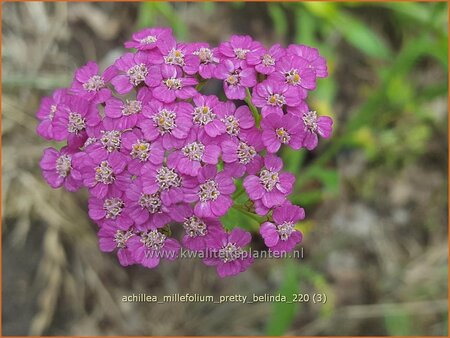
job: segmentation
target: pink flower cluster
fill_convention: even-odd
[[[124,47],[135,49],[123,55],[102,73],[94,61],[76,70],[71,88],[56,90],[51,97],[43,98],[37,116],[40,121],[36,132],[47,140],[65,142],[61,148],[46,148],[40,164],[45,179],[52,188],[63,187],[72,192],[85,186],[89,191],[89,217],[98,224],[100,249],[107,252],[116,251],[121,265],[139,264],[151,268],[156,267],[161,259],[176,260],[182,246],[188,250],[216,253],[205,256],[204,263],[216,267],[219,276],[235,275],[247,269],[253,258],[242,254],[251,240],[250,233],[238,228],[226,232],[220,220],[234,204],[232,196],[236,189],[236,181],[241,180],[250,200],[248,211],[268,218],[261,226],[260,233],[270,251],[290,251],[302,240],[302,234],[294,228],[297,221],[304,219],[304,209],[290,203],[286,197],[293,191],[295,175],[282,171],[283,163],[275,154],[283,144],[296,150],[303,148],[311,150],[317,146],[318,136],[329,138],[332,128],[332,120],[309,109],[306,103],[308,92],[315,89],[317,78],[328,76],[326,62],[316,49],[303,45],[294,45],[284,48],[277,44],[268,49],[248,36],[236,36],[214,48],[205,43],[184,43],[176,41],[169,28],[149,28],[134,34]],[[224,98],[202,94],[200,88],[209,79],[223,80]],[[173,224],[181,224],[184,232],[181,243],[171,236]]]

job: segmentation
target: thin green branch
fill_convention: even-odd
[[[259,127],[260,123],[261,117],[260,113],[259,113],[257,108],[253,105],[252,100],[251,92],[250,92],[249,88],[246,88],[246,96],[245,101],[249,107],[252,113],[256,123],[256,127]]]
[[[233,204],[233,208],[247,216],[257,222],[255,227],[254,227],[256,231],[259,230],[259,226],[262,222],[263,224],[263,219],[257,215],[249,211],[243,206],[239,204]]]

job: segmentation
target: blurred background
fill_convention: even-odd
[[[448,317],[448,232],[447,223],[448,105],[448,3],[62,3],[3,3],[2,62],[2,108],[3,312],[3,335],[404,335],[447,335]],[[135,30],[148,26],[170,26],[181,41],[208,41],[215,46],[235,34],[249,34],[269,46],[274,43],[302,43],[316,47],[328,60],[330,78],[319,80],[317,89],[307,100],[320,114],[331,115],[335,121],[334,136],[311,153],[284,151],[286,169],[297,174],[297,185],[292,200],[306,208],[307,218],[300,226],[305,235],[303,245],[305,257],[301,260],[259,260],[246,272],[234,278],[220,280],[213,269],[205,266],[198,260],[187,260],[161,264],[155,271],[139,267],[121,268],[114,255],[102,254],[97,246],[96,227],[87,217],[87,191],[74,194],[49,188],[41,177],[38,164],[43,149],[49,145],[35,134],[35,115],[41,97],[48,95],[56,88],[70,86],[73,70],[91,60],[97,60],[103,68],[124,52],[122,46]],[[277,303],[243,304],[177,303],[161,304],[121,302],[122,296],[137,293],[160,295],[189,292],[206,295],[257,294],[326,293],[327,304],[293,304]],[[255,237],[252,247],[261,248],[261,240]]]

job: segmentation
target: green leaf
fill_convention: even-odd
[[[414,335],[414,331],[412,330],[412,326],[411,317],[405,312],[394,315],[385,315],[384,319],[387,332],[392,336],[409,336]]]
[[[391,53],[384,41],[373,31],[357,18],[339,9],[332,3],[327,3],[305,2],[304,5],[309,11],[318,17],[325,20],[341,33],[344,38],[352,45],[364,53],[370,56],[383,59],[387,59],[390,57]]]
[[[236,227],[240,227],[245,228],[245,219],[243,215],[237,210],[233,208],[230,208],[228,212],[222,217],[221,216],[221,221],[226,230],[231,230]]]
[[[180,39],[185,39],[187,30],[186,26],[177,13],[171,3],[163,2],[144,2],[146,3],[141,3],[138,20],[138,25],[140,28],[149,27],[159,23],[159,19],[162,18],[166,20],[168,24],[173,30],[176,37]]]
[[[304,10],[303,6],[296,6],[295,10],[296,32],[295,39],[297,44],[304,44],[312,46],[316,46],[317,44],[315,37],[314,39],[314,34],[317,28],[317,21],[313,19],[310,13]]]
[[[287,32],[288,28],[287,24],[288,20],[287,19],[284,11],[280,4],[276,3],[272,3],[268,5],[268,11],[274,25],[275,31],[277,36],[281,38],[285,36]]]
[[[144,2],[139,5],[141,6],[140,7],[138,13],[138,17],[137,21],[138,23],[138,27],[141,28],[150,27],[154,25],[156,12],[152,3]]]
[[[339,7],[337,3],[325,2],[317,3],[319,2],[305,2],[301,4],[309,10],[309,11],[317,16],[330,20],[334,17],[341,14],[340,13],[338,7]]]
[[[297,151],[292,150],[286,147],[282,149],[282,156],[285,170],[294,174],[299,177],[301,166],[302,164],[306,155],[306,153],[305,149],[301,150],[295,150]]]
[[[319,202],[323,199],[323,194],[321,190],[317,189],[316,190],[310,191],[303,191],[297,194],[295,194],[290,198],[293,204],[300,205],[304,207],[317,204]]]
[[[174,8],[172,3],[164,2],[155,2],[154,4],[160,13],[166,18],[174,32],[174,34],[178,39],[183,40],[186,38],[186,34],[187,30],[186,26],[177,13]]]
[[[298,303],[276,302],[272,306],[272,311],[267,323],[266,332],[268,336],[277,336],[285,334],[294,320]],[[299,273],[295,263],[292,259],[285,262],[284,271],[284,279],[279,289],[274,293],[277,294],[285,295],[288,300],[292,300],[292,295],[299,292]]]
[[[231,230],[237,227],[245,229],[249,231],[257,231],[259,228],[263,220],[262,218],[245,210],[239,206],[235,204],[232,208],[230,208],[226,214],[222,218],[221,216],[221,221],[226,230]]]
[[[217,9],[216,4],[217,3],[211,2],[202,2],[202,8],[205,12],[210,14],[213,13]]]
[[[359,20],[352,16],[341,12],[342,13],[331,20],[336,29],[340,31],[346,40],[356,48],[368,55],[374,57],[385,59],[389,58],[391,54],[390,51],[384,41],[379,38],[379,36]]]

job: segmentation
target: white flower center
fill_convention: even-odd
[[[137,100],[126,100],[125,104],[121,107],[122,109],[122,115],[127,116],[135,114],[140,113],[142,109],[142,102]]]
[[[140,43],[143,44],[149,44],[153,43],[157,41],[157,38],[154,36],[150,35],[146,37],[139,40]]]
[[[142,207],[140,208],[146,209],[149,213],[153,214],[162,212],[161,211],[161,207],[162,203],[160,198],[160,194],[158,191],[157,193],[151,194],[141,194],[138,204]]]
[[[290,236],[294,230],[294,226],[293,222],[285,222],[280,225],[277,225],[277,231],[279,235],[281,240],[286,241]]]
[[[264,56],[263,54],[262,61],[263,65],[267,67],[276,65],[275,64],[275,59],[269,54],[265,54]]]
[[[145,244],[146,247],[150,249],[157,250],[161,249],[164,245],[167,236],[159,232],[156,230],[150,230],[148,231],[143,233],[142,232],[140,241]]]
[[[194,237],[205,236],[207,233],[207,228],[205,223],[200,219],[197,216],[193,215],[192,217],[186,218],[183,224],[183,226],[185,230],[187,235],[192,238]]]
[[[256,151],[255,148],[242,141],[240,141],[237,150],[237,155],[240,163],[243,164],[249,164],[256,155]]]
[[[164,166],[157,170],[156,180],[161,190],[167,190],[171,188],[172,187],[177,187],[181,186],[181,178],[175,170]]]
[[[198,195],[200,199],[201,202],[213,201],[217,199],[220,194],[220,193],[218,189],[218,184],[213,180],[212,179],[208,180],[199,186],[199,190]]]
[[[229,115],[224,118],[220,120],[225,124],[227,133],[233,136],[237,136],[239,133],[240,129],[239,124],[239,120],[237,119],[232,115]]]
[[[212,109],[208,106],[199,106],[194,109],[193,115],[193,119],[194,123],[196,123],[202,126],[204,126],[214,120],[216,116],[216,114],[214,114]]]
[[[150,149],[150,143],[143,141],[138,141],[138,142],[132,145],[132,149],[130,153],[131,157],[134,159],[139,159],[139,161],[144,162],[148,160]]]
[[[165,55],[164,58],[166,64],[175,65],[181,66],[181,67],[185,65],[184,56],[183,52],[180,50],[173,48],[166,57]]]
[[[105,83],[102,77],[98,75],[94,75],[87,81],[84,83],[83,84],[83,88],[87,91],[89,92],[98,91],[103,88],[105,87]]]
[[[208,64],[213,62],[213,55],[212,51],[208,48],[203,47],[198,50],[192,53],[195,55],[199,56],[201,64]]]
[[[289,143],[289,142],[291,138],[290,134],[284,129],[286,128],[278,128],[277,127],[276,132],[277,137],[281,143],[285,144]]]
[[[102,135],[100,139],[100,141],[105,149],[109,152],[111,152],[120,148],[121,144],[121,132],[116,130],[111,130],[113,131],[101,131]]]
[[[168,89],[173,90],[178,90],[182,88],[182,83],[180,79],[176,78],[170,78],[163,81],[163,82],[166,86]]]
[[[106,218],[109,219],[116,219],[121,213],[124,207],[124,202],[122,199],[114,197],[114,198],[105,199],[103,207],[106,212]]]
[[[71,112],[69,114],[68,124],[67,128],[68,132],[77,134],[83,130],[86,126],[86,121],[79,113]]]
[[[158,128],[161,135],[168,133],[170,133],[176,126],[176,112],[170,110],[164,109],[163,109],[153,116],[153,120]]]
[[[70,172],[71,168],[71,158],[69,155],[63,154],[56,160],[56,170],[59,176],[64,178],[67,177]]]
[[[240,72],[237,70],[232,73],[231,72],[225,81],[231,86],[235,86],[239,85],[240,81]]]
[[[234,52],[237,58],[243,60],[245,59],[247,54],[250,50],[248,49],[236,48],[235,47]]]
[[[285,75],[286,83],[296,86],[301,83],[301,78],[299,74],[297,69],[291,69],[289,72],[285,73]]]
[[[114,182],[115,178],[112,167],[111,167],[107,161],[102,161],[95,169],[95,180],[100,183],[107,184],[111,184]]]
[[[135,86],[137,86],[144,81],[148,74],[148,70],[145,64],[141,63],[135,65],[129,69],[128,68],[127,74],[129,78],[130,83],[134,85]]]
[[[56,106],[55,104],[50,106],[50,110],[48,115],[48,119],[52,121],[57,110],[57,104]]]
[[[225,263],[234,261],[240,258],[241,257],[243,252],[241,248],[232,243],[228,243],[226,246],[222,247],[219,251],[219,256],[222,260]]]
[[[309,111],[306,113],[304,113],[303,118],[302,118],[306,128],[308,130],[311,132],[315,133],[316,132],[318,127],[317,124],[318,117],[316,111]]]
[[[200,161],[202,160],[205,147],[202,143],[196,142],[194,142],[189,144],[182,148],[182,151],[185,157],[186,156],[189,160],[194,161]]]
[[[121,230],[117,230],[115,235],[114,238],[114,242],[116,242],[116,247],[119,248],[126,248],[126,243],[130,237],[134,236],[133,232],[131,230],[125,231]]]
[[[268,191],[272,191],[275,186],[279,181],[279,177],[278,172],[273,172],[266,169],[262,169],[259,175],[260,179],[260,181],[267,192]]]
[[[267,103],[272,106],[276,106],[281,107],[286,103],[284,95],[278,94],[271,94],[267,99]]]

